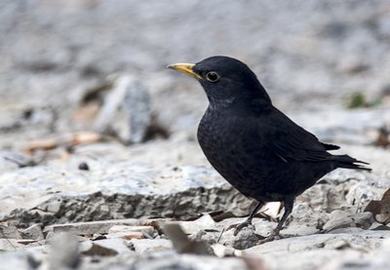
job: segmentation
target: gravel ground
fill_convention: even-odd
[[[363,1],[227,1],[174,0],[167,3],[161,1],[69,0],[45,1],[2,0],[0,4],[0,231],[0,269],[237,269],[260,270],[299,269],[347,270],[354,269],[389,269],[390,240],[387,192],[390,186],[390,79],[390,3],[385,0]],[[338,170],[326,176],[300,196],[280,240],[260,245],[260,241],[270,233],[280,215],[279,204],[268,204],[251,227],[236,236],[225,228],[247,216],[252,203],[227,184],[210,166],[203,156],[195,138],[196,126],[207,104],[200,87],[192,81],[165,70],[166,64],[177,62],[194,62],[215,54],[231,55],[242,60],[252,67],[268,90],[275,104],[303,126],[325,141],[341,144],[343,152],[372,163],[373,173]]]

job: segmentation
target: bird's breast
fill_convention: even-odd
[[[248,193],[246,189],[251,190],[255,184],[258,188],[262,173],[259,169],[262,161],[266,161],[261,148],[261,143],[254,144],[254,140],[252,136],[250,126],[243,124],[245,120],[235,116],[222,113],[216,113],[207,111],[200,122],[198,129],[198,141],[206,157],[211,164],[223,177],[244,194]],[[254,181],[256,177],[257,181]]]
[[[225,162],[229,153],[234,152],[235,144],[240,136],[240,134],[235,133],[235,120],[231,117],[225,116],[219,113],[215,113],[207,111],[203,117],[199,125],[198,130],[198,139],[199,143],[207,158],[212,159],[210,161],[214,166],[213,162],[217,162],[221,159]]]

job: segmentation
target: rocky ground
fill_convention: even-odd
[[[390,269],[388,258],[390,251],[389,213],[390,161],[389,143],[390,115],[390,4],[386,1],[242,1],[226,4],[226,1],[171,1],[169,5],[158,1],[106,1],[94,0],[22,1],[4,1],[0,3],[0,228],[0,269],[238,269],[261,270],[298,269],[342,270],[353,269]],[[373,173],[338,170],[326,176],[300,196],[280,240],[259,244],[273,229],[280,214],[279,203],[267,204],[254,221],[254,226],[245,229],[236,236],[227,227],[242,220],[254,205],[230,186],[211,168],[203,156],[195,138],[196,125],[206,105],[206,100],[199,86],[164,69],[167,63],[198,60],[212,54],[233,55],[247,62],[260,76],[277,106],[324,141],[341,144],[341,152],[372,163]]]

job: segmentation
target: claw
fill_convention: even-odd
[[[253,224],[249,221],[247,220],[241,223],[235,224],[230,225],[227,229],[228,230],[235,229],[233,235],[235,236],[244,228],[252,225]]]

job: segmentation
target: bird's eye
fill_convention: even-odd
[[[213,71],[211,71],[206,74],[206,79],[211,82],[216,82],[220,79],[220,75],[217,73]]]

